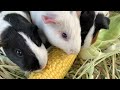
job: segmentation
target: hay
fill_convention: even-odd
[[[0,56],[0,79],[25,79],[27,75],[25,72],[24,72],[16,65],[6,57],[1,55]]]

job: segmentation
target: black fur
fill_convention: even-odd
[[[81,30],[82,46],[84,43],[84,41],[91,27],[92,26],[93,26],[95,14],[94,11],[82,11],[81,14],[80,18]]]
[[[22,69],[26,71],[33,71],[41,68],[40,67],[40,66],[38,61],[34,54],[28,46],[26,45],[25,40],[18,32],[22,32],[26,34],[37,46],[41,46],[42,41],[41,40],[38,34],[38,33],[37,29],[38,30],[37,26],[34,25],[27,20],[22,16],[18,14],[12,13],[13,14],[9,14],[4,17],[4,20],[10,23],[12,25],[5,30],[4,31],[1,35],[1,39],[3,44],[4,44],[3,48],[5,53],[6,53],[7,57],[16,64]],[[18,49],[20,49],[22,52],[23,56],[21,56],[21,57],[17,55],[15,51]]]
[[[102,14],[98,14],[96,17],[95,22],[95,31],[93,35],[95,38],[96,33],[101,29],[109,29],[110,19],[106,17]]]
[[[39,35],[37,31],[36,31],[38,28],[36,25],[28,23],[30,22],[26,20],[25,21],[24,17],[20,17],[22,16],[18,14],[9,14],[5,16],[7,17],[3,18],[7,21],[9,21],[9,22],[15,29],[16,31],[17,29],[17,33],[18,32],[22,31],[23,32],[28,36],[32,39],[31,40],[39,46],[41,46],[42,41],[47,49],[48,48],[52,45],[48,42],[48,40],[45,41],[45,42],[42,40],[41,39],[39,36],[46,37],[42,35],[43,33]],[[32,30],[33,32],[32,34],[29,30]],[[35,35],[34,36],[34,37],[31,36]],[[26,13],[28,13],[27,11]]]
[[[3,44],[4,42],[4,46],[3,48],[7,56],[11,60],[19,66],[24,70],[31,70],[29,71],[35,70],[41,67],[39,66],[38,61],[35,57],[35,56],[30,49],[26,44],[24,38],[15,31],[14,28],[10,27],[8,27],[7,30],[4,31],[1,36],[2,40]],[[15,51],[16,49],[20,49],[22,51],[23,55],[22,57],[17,56],[16,52]]]
[[[38,27],[35,25],[31,23],[26,19],[20,15],[18,14],[9,14],[5,16],[4,20],[8,22],[12,25],[12,29],[13,27],[16,31],[17,32],[23,32],[24,33],[31,38],[31,39],[36,45],[41,46],[42,41],[41,40],[39,37],[38,33],[37,29],[38,31]]]
[[[49,42],[45,35],[42,31],[43,30],[39,30],[39,32],[38,32],[43,44],[44,44],[47,49],[51,47],[52,46]]]
[[[96,19],[95,16],[95,11],[83,11],[81,12],[80,21],[81,31],[82,45],[84,44],[84,41],[90,29],[93,25],[94,23],[94,17],[95,19],[95,29],[93,36],[93,39],[96,35],[98,31],[99,32],[100,29],[108,29],[109,28],[110,20],[110,19],[106,17],[102,14],[98,14],[96,17]]]

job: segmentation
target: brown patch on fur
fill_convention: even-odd
[[[97,32],[95,37],[93,39],[91,44],[94,44],[96,42],[99,32]]]

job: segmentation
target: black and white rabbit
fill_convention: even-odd
[[[37,31],[38,29],[39,28],[35,25],[31,23],[31,21],[30,17],[28,13],[24,11],[1,11],[0,14],[0,45],[2,50],[7,57],[16,64],[22,69],[25,71],[32,71],[40,69],[42,69],[46,66],[48,58],[47,50],[46,49],[39,36]]]
[[[81,42],[82,48],[88,48],[91,44],[95,42],[95,38],[97,37],[98,32],[102,29],[107,29],[105,30],[109,29],[110,20],[109,17],[110,13],[109,15],[109,11],[83,11],[81,12],[77,11],[78,16],[79,18],[81,30],[81,35],[80,35],[82,40],[82,44]]]

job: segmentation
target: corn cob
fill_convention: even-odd
[[[71,67],[73,63],[74,62],[76,57],[78,56],[76,55],[68,55],[61,50],[57,48],[53,48],[49,53],[48,59],[48,63],[46,67],[46,68],[41,71],[37,72],[33,72],[29,75],[28,79],[64,79],[65,76]]]

